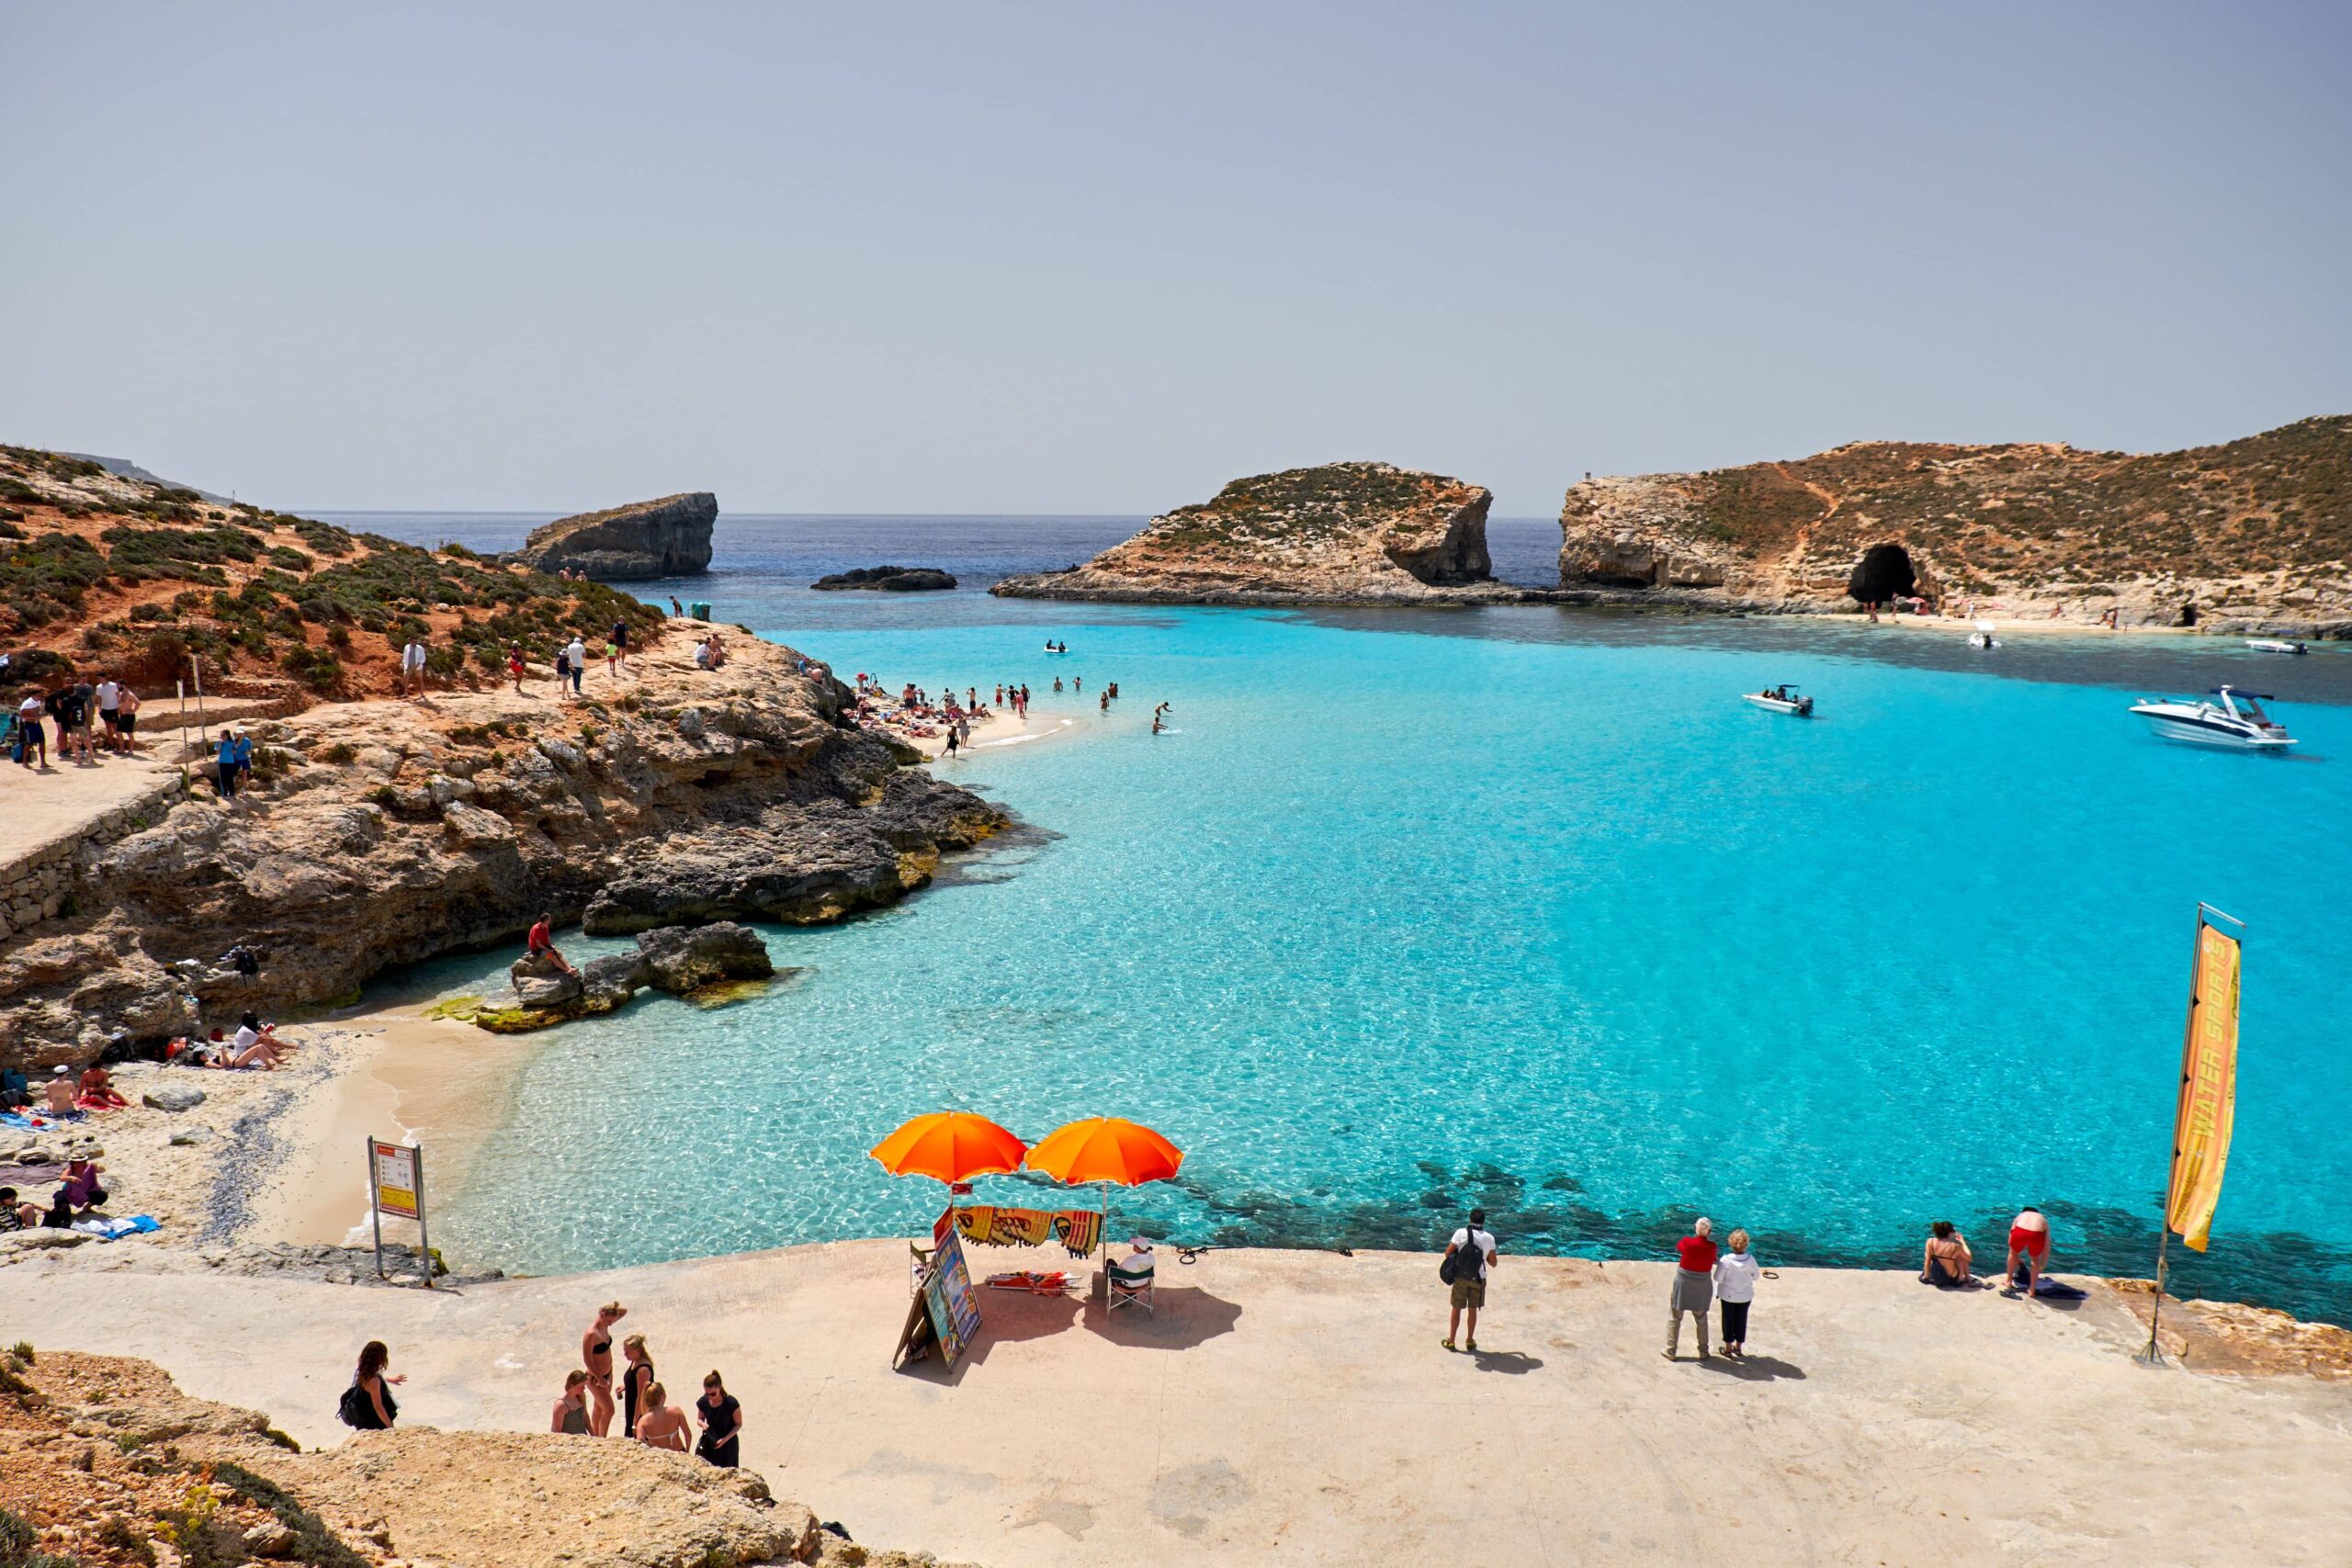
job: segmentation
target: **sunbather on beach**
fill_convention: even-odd
[[[17,1189],[13,1187],[0,1187],[0,1232],[38,1228],[41,1221],[41,1212],[38,1205],[22,1201]]]
[[[109,1075],[103,1067],[94,1065],[82,1074],[76,1102],[82,1108],[91,1110],[109,1110],[128,1107],[128,1100],[111,1086]]]
[[[104,1168],[96,1163],[95,1157],[75,1157],[69,1159],[64,1179],[58,1194],[59,1200],[64,1201],[77,1213],[85,1214],[107,1204],[110,1194],[101,1183]]]
[[[46,1109],[51,1115],[65,1116],[75,1111],[76,1085],[67,1066],[60,1065],[44,1088]]]
[[[616,1302],[600,1308],[590,1328],[582,1333],[582,1358],[587,1371],[590,1405],[589,1430],[597,1437],[608,1436],[616,1409],[613,1390],[612,1327],[628,1311]]]
[[[1932,1224],[1931,1233],[1924,1247],[1922,1281],[1947,1288],[1963,1286],[1969,1283],[1973,1255],[1964,1237],[1949,1220],[1938,1220]]]
[[[233,1068],[256,1068],[272,1071],[279,1065],[287,1049],[286,1044],[276,1036],[272,1028],[262,1023],[255,1012],[248,1011],[242,1015],[240,1025],[222,1058],[226,1066]]]

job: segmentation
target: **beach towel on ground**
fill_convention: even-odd
[[[105,1220],[95,1218],[74,1223],[69,1228],[74,1231],[93,1235],[108,1242],[130,1235],[151,1233],[160,1230],[161,1226],[152,1216],[141,1215]]]

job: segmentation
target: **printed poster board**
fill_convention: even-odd
[[[950,1369],[978,1332],[982,1321],[958,1238],[951,1232],[938,1249],[923,1285],[923,1295],[933,1335],[940,1346],[944,1365]]]
[[[422,1218],[421,1188],[417,1148],[377,1140],[372,1142],[376,1207],[381,1214],[415,1220]]]

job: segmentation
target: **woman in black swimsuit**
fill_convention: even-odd
[[[739,1403],[725,1392],[719,1373],[714,1370],[704,1379],[704,1393],[695,1405],[695,1416],[704,1429],[695,1452],[708,1462],[723,1468],[738,1468],[740,1461],[739,1439],[742,1423]]]
[[[583,1333],[582,1348],[582,1363],[587,1372],[590,1401],[589,1430],[596,1437],[607,1437],[615,1412],[613,1376],[611,1326],[626,1314],[626,1308],[615,1302],[600,1309],[590,1329]]]
[[[643,1334],[633,1334],[623,1340],[622,1348],[626,1364],[622,1378],[624,1437],[635,1438],[644,1393],[656,1381],[654,1365],[648,1352]]]

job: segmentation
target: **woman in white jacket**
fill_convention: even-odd
[[[1713,1291],[1721,1307],[1721,1343],[1725,1355],[1736,1358],[1744,1357],[1747,1323],[1760,1268],[1748,1250],[1750,1237],[1745,1229],[1735,1229],[1727,1238],[1727,1250],[1717,1258],[1713,1273]]]

